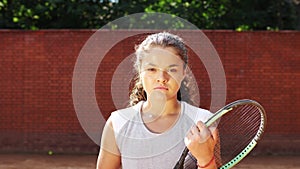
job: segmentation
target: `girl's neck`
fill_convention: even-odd
[[[165,102],[163,108],[156,108],[161,106],[161,104],[150,106],[151,102],[147,101],[143,104],[142,109],[141,116],[145,126],[148,130],[154,133],[162,133],[168,130],[174,126],[179,118],[180,114],[181,108],[180,102],[176,100],[177,101],[169,101]]]
[[[142,113],[144,114],[148,114],[152,116],[159,117],[163,117],[171,115],[175,115],[179,114],[181,108],[180,103],[177,99],[172,99],[174,100],[168,100],[164,102],[151,102],[148,100],[143,104],[142,109]]]

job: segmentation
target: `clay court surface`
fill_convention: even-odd
[[[0,154],[0,169],[95,169],[97,156],[93,155],[49,155],[15,154]],[[241,162],[238,166],[233,168],[240,169],[300,169],[300,156],[263,156],[255,157],[249,156]]]

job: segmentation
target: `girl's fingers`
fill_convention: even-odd
[[[203,122],[199,121],[196,125],[192,126],[188,133],[187,134],[187,139],[191,141],[189,142],[195,142],[202,143],[206,142],[209,138],[215,138],[212,135],[211,131],[206,126]]]
[[[191,134],[195,135],[199,134],[200,130],[199,129],[195,124],[194,126],[192,126],[190,130]]]
[[[196,125],[197,126],[199,130],[207,128],[205,124],[203,122],[199,121],[198,121]]]

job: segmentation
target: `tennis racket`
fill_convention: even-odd
[[[252,100],[245,99],[243,100],[238,100],[227,105],[216,112],[210,119],[205,122],[205,125],[208,127],[217,122],[217,127],[219,135],[219,141],[215,147],[215,157],[216,163],[220,169],[229,169],[237,164],[251,152],[261,138],[266,126],[266,116],[265,111],[261,105],[257,102]],[[189,151],[186,146],[180,158],[174,168],[174,169],[178,169],[189,168],[187,163],[187,156]]]

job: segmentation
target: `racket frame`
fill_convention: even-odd
[[[218,120],[224,115],[232,110],[239,105],[252,104],[258,107],[260,111],[261,119],[259,129],[254,137],[248,145],[236,156],[231,160],[225,164],[224,164],[218,169],[229,169],[236,165],[252,151],[261,137],[266,127],[266,114],[264,108],[257,102],[253,100],[247,99],[241,99],[243,100],[238,100],[231,103],[225,106],[213,114],[213,116],[208,119],[205,123],[206,126],[209,127]],[[182,169],[183,167],[184,160],[189,151],[187,147],[186,146],[180,158],[173,169]]]
[[[219,168],[222,169],[229,169],[236,165],[237,164],[244,158],[253,150],[264,131],[266,126],[266,114],[264,108],[257,102],[253,100],[247,99],[241,99],[243,100],[238,100],[231,103],[227,105],[221,109],[217,111],[214,115],[205,122],[205,124],[208,128],[210,126],[224,115],[232,110],[239,105],[252,104],[258,107],[260,111],[261,119],[260,117],[261,121],[260,124],[259,129],[254,137],[248,145],[236,156],[231,160],[225,164],[224,164]]]

